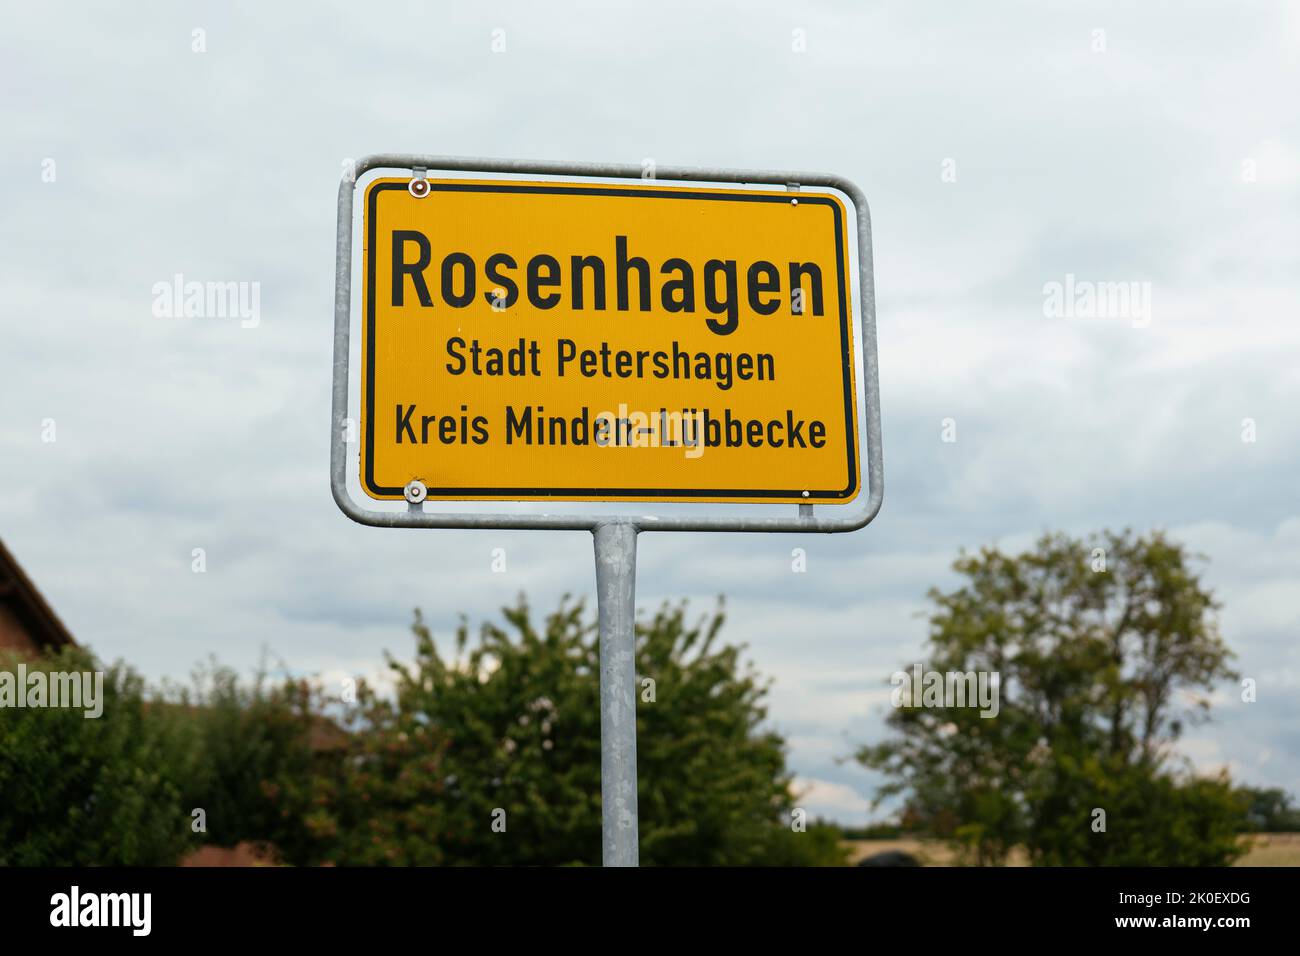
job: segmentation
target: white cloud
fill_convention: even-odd
[[[871,812],[871,802],[853,787],[846,784],[812,778],[797,778],[794,783],[798,806],[807,811],[810,818],[824,817],[833,820],[858,822]]]

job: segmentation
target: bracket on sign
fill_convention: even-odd
[[[408,190],[413,197],[417,198],[423,198],[429,194],[431,190],[427,178],[427,168],[423,166],[417,166],[412,168],[412,178],[408,186]]]
[[[403,488],[404,496],[408,503],[408,510],[418,512],[423,511],[423,504],[427,497],[427,487],[421,480],[414,479]]]

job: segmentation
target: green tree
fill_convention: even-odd
[[[23,661],[27,673],[103,671],[102,714],[89,719],[82,708],[52,707],[0,709],[0,866],[171,865],[191,842],[190,816],[181,799],[185,779],[196,771],[196,759],[178,725],[158,718],[145,697],[143,680],[121,664],[105,669],[85,650],[69,649],[38,661]],[[18,659],[0,660],[0,669],[17,676]]]
[[[1264,833],[1275,832],[1291,832],[1300,831],[1300,809],[1293,807],[1291,795],[1281,788],[1242,788],[1241,793],[1249,805],[1247,816],[1247,828],[1252,831]]]
[[[245,841],[273,846],[275,854],[289,862],[309,864],[325,861],[336,850],[337,824],[319,816],[320,791],[329,792],[337,814],[344,814],[351,791],[341,784],[347,777],[346,753],[352,751],[355,741],[331,716],[361,713],[333,707],[317,683],[306,681],[271,681],[263,667],[245,684],[234,670],[212,661],[195,671],[190,687],[167,686],[152,707],[157,718],[171,721],[196,758],[183,783],[182,802],[187,808],[202,808],[207,829],[195,835],[195,843],[231,847]]]
[[[198,673],[192,688],[150,692],[142,678],[122,664],[106,669],[87,650],[69,649],[52,656],[21,661],[27,674],[104,671],[101,715],[87,719],[84,709],[49,707],[0,709],[0,865],[173,865],[188,851],[207,844],[228,847],[243,841],[273,844],[289,862],[324,863],[360,840],[365,827],[365,778],[353,758],[370,737],[350,734],[327,716],[329,707],[318,687],[306,682],[272,683],[261,674],[245,686],[230,669],[213,666]],[[340,714],[365,723],[369,709],[358,706]],[[0,669],[16,677],[19,659],[5,659]],[[194,810],[202,810],[206,830],[195,832]]]
[[[601,841],[600,798],[599,653],[594,624],[581,603],[565,603],[538,625],[523,601],[504,611],[505,626],[485,622],[474,641],[463,621],[450,648],[441,650],[418,612],[414,625],[416,655],[413,663],[390,662],[397,681],[393,707],[372,721],[374,751],[392,761],[386,771],[367,774],[375,789],[368,800],[373,819],[381,821],[370,858],[404,861],[428,853],[430,862],[521,865],[599,864]],[[664,607],[637,628],[639,802],[642,863],[735,865],[840,863],[845,857],[835,840],[790,830],[793,791],[780,736],[764,728],[766,684],[741,661],[741,648],[720,645],[721,613],[691,624],[683,606]],[[418,828],[410,824],[416,812],[434,814]]]
[[[857,759],[888,778],[878,796],[906,795],[907,815],[959,844],[977,864],[1001,863],[1013,845],[1024,845],[1035,864],[1102,864],[1197,865],[1228,862],[1241,851],[1233,836],[1245,809],[1225,778],[1197,779],[1190,775],[1172,748],[1186,726],[1208,717],[1209,693],[1218,682],[1234,676],[1216,621],[1216,605],[1184,548],[1157,531],[1142,537],[1127,531],[1076,538],[1046,535],[1031,552],[1012,556],[990,548],[960,556],[953,567],[965,581],[953,591],[932,590],[927,672],[985,672],[999,675],[1000,710],[995,718],[982,718],[978,707],[903,705],[887,718],[895,738],[860,750]],[[1098,809],[1105,811],[1105,833],[1095,829]]]
[[[442,865],[448,861],[447,844],[456,841],[456,831],[446,824],[447,781],[441,762],[447,739],[417,715],[406,712],[361,681],[354,702],[343,708],[339,700],[327,700],[318,686],[305,683],[292,684],[299,713],[314,720],[312,765],[307,773],[281,774],[269,790],[281,812],[276,844],[286,862],[301,865],[328,864],[418,866]]]
[[[121,665],[105,673],[103,714],[95,721],[67,708],[6,709],[0,719],[0,865],[170,865],[199,845],[273,844],[280,859],[293,865],[596,864],[600,858],[599,650],[593,622],[580,604],[565,603],[538,625],[523,602],[505,611],[505,624],[485,623],[474,640],[463,621],[445,654],[417,613],[415,660],[392,663],[395,692],[382,696],[361,682],[353,699],[330,698],[317,681],[272,682],[262,673],[244,685],[231,670],[210,664],[186,689],[170,686],[151,694],[137,675]],[[814,824],[797,833],[791,827],[794,799],[781,736],[764,727],[767,686],[741,659],[741,648],[720,644],[721,613],[692,624],[681,606],[664,608],[638,625],[637,670],[645,679],[638,706],[642,860],[648,864],[798,865],[845,862],[836,829]],[[95,670],[100,666],[84,651],[28,663],[28,669]],[[202,809],[207,831],[193,832],[191,811]],[[495,814],[506,832],[492,828]]]

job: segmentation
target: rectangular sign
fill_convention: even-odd
[[[860,484],[850,248],[854,213],[837,194],[729,186],[378,178],[365,189],[363,233],[361,486],[374,499],[401,499],[408,482],[422,482],[430,499],[845,503],[857,496]]]

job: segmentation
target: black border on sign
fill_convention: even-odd
[[[850,358],[851,333],[848,314],[841,206],[830,197],[802,194],[795,196],[746,194],[730,191],[710,191],[623,187],[593,187],[507,182],[495,183],[429,182],[432,191],[522,193],[771,202],[785,203],[796,197],[801,204],[827,205],[833,210],[841,339],[841,364],[844,385],[848,483],[842,491],[722,489],[570,488],[518,488],[428,487],[427,498],[470,496],[481,498],[538,497],[560,498],[591,497],[618,498],[711,498],[715,497],[841,500],[853,497],[857,491],[855,399]],[[408,191],[406,182],[373,182],[368,188],[366,215],[366,392],[365,397],[366,440],[365,489],[374,496],[401,497],[405,488],[376,486],[374,479],[374,394],[377,201],[379,193],[390,190]]]

